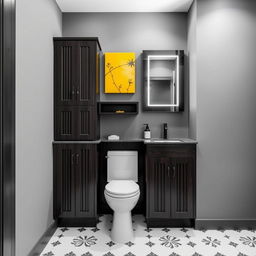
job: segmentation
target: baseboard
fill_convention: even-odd
[[[245,219],[247,220],[235,219],[230,220],[226,219],[196,219],[195,222],[195,228],[198,229],[255,229],[256,227],[256,219]]]
[[[85,218],[81,218],[75,217],[77,218],[58,218],[57,221],[57,226],[60,227],[96,227],[96,226],[98,222],[98,217]]]
[[[56,230],[57,229],[57,225],[55,221],[48,227],[48,228],[36,244],[28,255],[29,256],[36,256],[40,255],[46,246],[49,241]]]
[[[148,228],[153,227],[151,228],[168,227],[175,227],[173,228],[182,227],[194,227],[194,219],[172,219],[166,218],[168,219],[154,218],[147,218],[146,220],[147,226]]]

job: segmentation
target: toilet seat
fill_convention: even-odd
[[[131,180],[114,180],[110,182],[105,186],[105,193],[112,197],[119,198],[124,198],[136,196],[140,191],[139,186],[137,183]]]

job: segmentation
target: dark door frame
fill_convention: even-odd
[[[0,0],[0,197],[0,226],[1,230],[0,237],[0,255],[7,256],[15,256],[15,0]]]

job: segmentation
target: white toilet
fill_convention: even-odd
[[[131,215],[131,211],[137,203],[140,195],[140,191],[139,186],[136,182],[138,182],[138,151],[108,151],[107,158],[107,179],[108,183],[105,187],[104,194],[107,202],[110,207],[114,212],[113,221],[111,232],[111,238],[114,242],[119,243],[125,243],[133,240],[134,238]]]

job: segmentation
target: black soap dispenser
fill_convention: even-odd
[[[149,128],[149,125],[148,124],[144,124],[146,127],[144,131],[144,139],[151,139],[151,132]]]

